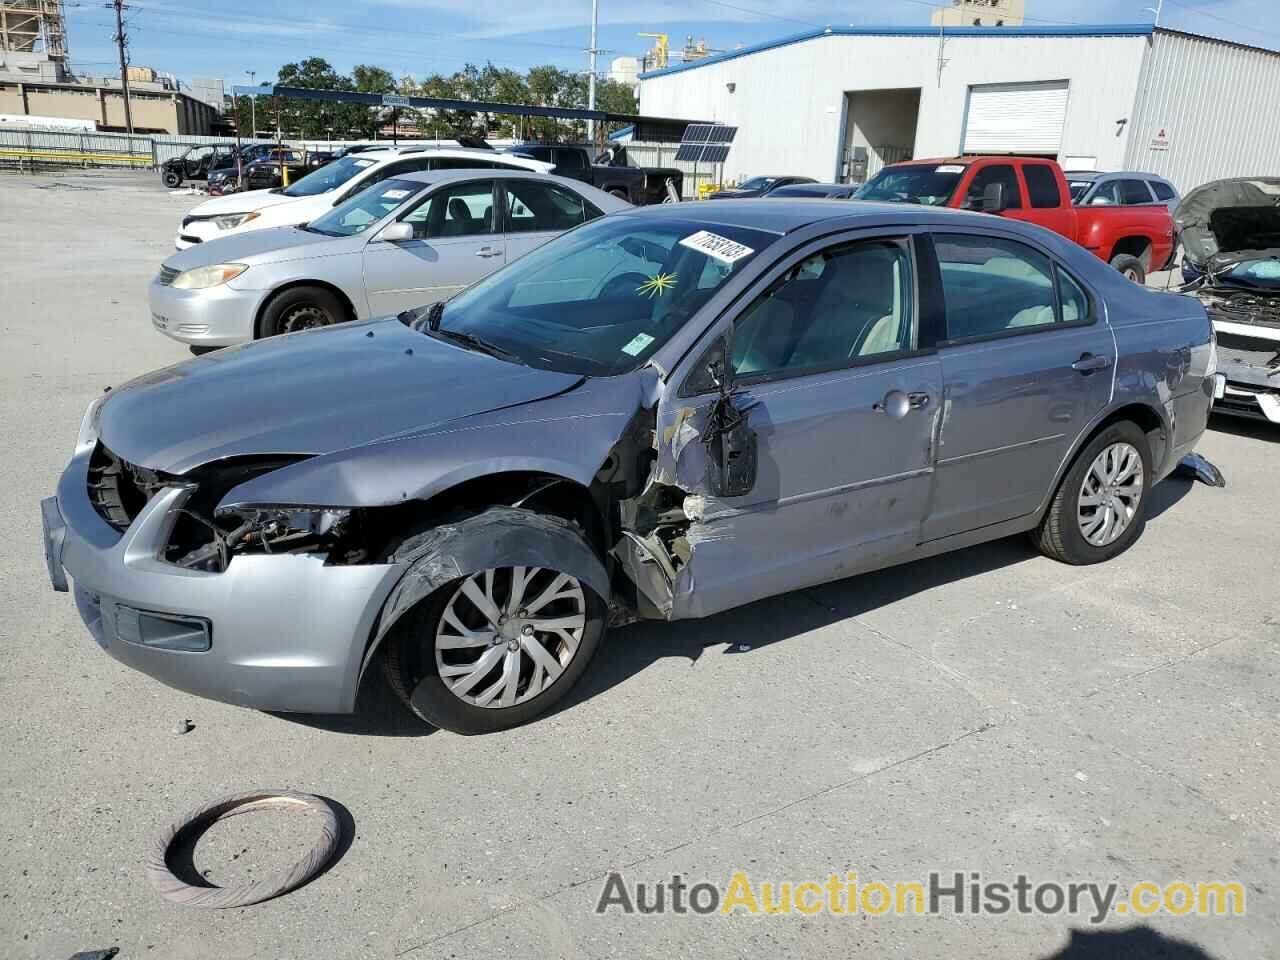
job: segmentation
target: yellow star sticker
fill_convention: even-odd
[[[677,274],[665,274],[660,272],[635,289],[638,295],[646,295],[651,299],[655,296],[660,296],[676,285],[677,279]]]

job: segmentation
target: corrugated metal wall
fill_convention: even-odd
[[[1171,180],[1183,193],[1208,181],[1235,176],[1280,175],[1280,54],[1170,31],[1157,30],[1148,53],[1128,136],[1126,167],[1158,174]]]

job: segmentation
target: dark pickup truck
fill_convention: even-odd
[[[671,181],[677,196],[681,195],[683,173],[675,168],[642,167],[631,164],[628,160],[625,147],[610,147],[593,162],[589,147],[577,145],[533,143],[516,145],[505,149],[506,152],[554,164],[553,174],[583,181],[638,206],[665,202],[668,197],[667,182]]]

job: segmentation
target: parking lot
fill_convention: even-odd
[[[86,404],[105,388],[191,355],[150,328],[144,287],[171,248],[176,222],[199,198],[168,195],[154,175],[2,176],[0,414],[1,699],[9,708],[1,781],[0,940],[3,956],[53,958],[119,944],[121,957],[681,957],[782,956],[1263,958],[1280,943],[1280,666],[1280,557],[1275,538],[1278,429],[1215,417],[1199,448],[1228,478],[1223,490],[1172,477],[1155,490],[1146,534],[1117,561],[1085,568],[1056,565],[1016,538],[788,595],[700,621],[640,624],[613,632],[568,706],[509,733],[469,738],[429,730],[402,708],[371,669],[353,717],[275,716],[193,698],[121,666],[94,645],[68,596],[51,591],[40,547],[39,499],[53,492]],[[628,883],[703,879],[723,888],[739,869],[757,882],[810,881],[855,871],[863,882],[920,880],[932,871],[1063,882],[1240,881],[1248,893],[1245,917],[1118,916],[1094,927],[1084,915],[629,916],[594,913],[607,873],[617,870]],[[152,841],[173,818],[199,803],[258,787],[310,791],[338,802],[355,828],[333,866],[303,889],[253,908],[204,912],[164,902],[145,883],[142,864]],[[253,876],[298,854],[288,820],[264,817],[270,823],[218,826],[196,851],[196,863],[220,884]]]

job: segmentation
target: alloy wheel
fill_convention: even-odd
[[[509,707],[532,700],[556,682],[576,655],[586,628],[586,599],[582,585],[575,577],[540,567],[516,566],[483,570],[464,579],[452,595],[439,620],[434,643],[437,671],[443,683],[454,695],[472,706],[491,708]]]
[[[1126,442],[1117,442],[1105,447],[1092,462],[1081,486],[1077,509],[1079,529],[1086,542],[1095,547],[1105,547],[1119,539],[1130,526],[1137,515],[1144,489],[1143,461],[1141,455],[1133,445]]]

